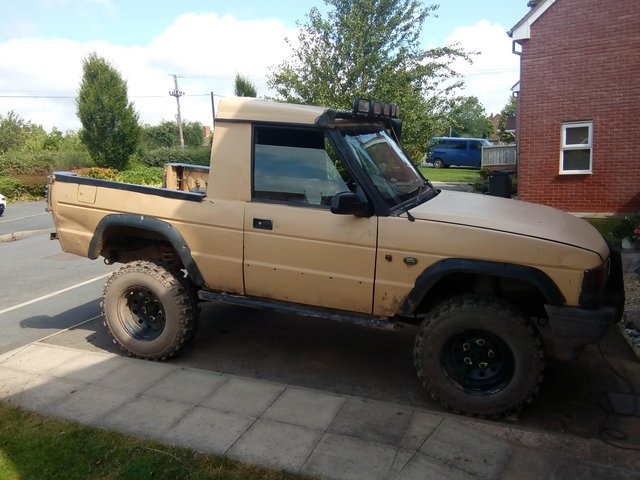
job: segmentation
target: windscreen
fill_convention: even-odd
[[[400,148],[388,135],[383,128],[365,130],[344,130],[343,134],[361,166],[389,206],[393,207],[415,197],[425,184],[425,180]]]

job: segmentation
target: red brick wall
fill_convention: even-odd
[[[545,204],[571,212],[640,212],[640,0],[558,0],[532,25],[530,39],[522,42],[518,137],[520,158],[518,189],[519,199]],[[593,121],[592,174],[572,175],[559,175],[561,144],[561,123],[574,121]]]

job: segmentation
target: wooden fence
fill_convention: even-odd
[[[513,170],[517,170],[517,162],[516,145],[499,145],[495,146],[484,146],[482,149],[482,157],[481,166],[491,169],[498,169],[507,168]]]

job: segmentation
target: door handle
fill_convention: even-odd
[[[253,218],[253,228],[258,229],[268,230],[272,230],[273,229],[273,225],[272,220],[266,219]]]

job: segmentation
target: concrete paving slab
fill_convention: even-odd
[[[0,364],[1,364],[6,360],[14,356],[23,349],[28,347],[28,344],[27,346],[23,346],[7,352],[0,354]]]
[[[100,386],[117,390],[139,394],[145,391],[167,376],[176,371],[179,367],[170,364],[162,363],[154,363],[142,360],[129,359],[126,363],[119,368],[106,374],[103,377],[96,379],[95,384]]]
[[[394,480],[466,480],[491,479],[491,480],[499,478],[498,476],[490,477],[476,476],[459,469],[454,465],[445,465],[419,452],[415,453],[402,469],[395,475]]]
[[[477,478],[496,478],[505,466],[512,452],[512,445],[506,441],[486,433],[475,430],[450,418],[446,418],[420,448],[420,452],[430,458],[436,460],[440,463],[463,471]]]
[[[387,479],[398,450],[392,446],[332,433],[326,433],[302,468],[302,473],[319,476],[324,479],[347,480],[366,480]]]
[[[596,464],[591,462],[576,462],[575,458],[564,456],[559,461],[557,472],[562,478],[600,480],[636,480],[640,479],[640,472],[623,469],[612,466]]]
[[[444,420],[445,417],[438,415],[425,412],[414,411],[405,434],[400,443],[400,447],[409,450],[418,450],[424,442]]]
[[[412,450],[399,448],[397,452],[387,478],[392,479],[397,477],[400,473],[407,465],[410,460],[416,455],[416,451]]]
[[[26,409],[38,411],[49,415],[53,406],[73,392],[82,388],[83,384],[78,382],[60,379],[43,375],[38,375],[28,382],[23,390],[12,397],[12,402]]]
[[[500,476],[500,480],[535,480],[539,479],[552,480],[560,480],[567,477],[559,477],[557,458],[543,451],[526,447],[517,447],[512,453]]]
[[[132,401],[136,398],[136,394],[126,392],[122,392],[90,385],[85,385],[80,389],[71,393],[67,396],[49,407],[49,413],[55,416],[87,424],[95,423],[101,418],[106,416],[127,403]]]
[[[80,356],[80,352],[76,350],[72,350],[58,347],[46,346],[32,344],[28,346],[2,362],[2,366],[31,373],[42,374],[62,364],[71,362],[74,357]]]
[[[192,405],[170,401],[148,396],[141,396],[135,400],[122,406],[104,418],[99,419],[96,423],[100,426],[124,432],[141,437],[160,440],[168,429],[175,424],[192,409]]]
[[[262,418],[271,420],[284,422],[317,430],[323,430],[327,429],[345,401],[344,397],[324,393],[317,391],[297,389],[289,387],[277,399],[263,414]]]
[[[168,400],[197,405],[203,400],[208,397],[222,384],[228,379],[215,372],[210,372],[202,370],[179,368],[165,377],[145,391],[145,395],[149,395]]]
[[[48,374],[57,377],[76,380],[86,383],[96,382],[109,373],[117,369],[125,366],[130,359],[113,355],[106,355],[82,352],[79,356],[73,358],[73,360],[62,364],[50,370]]]
[[[34,379],[37,375],[0,366],[0,400],[4,400],[8,401],[15,395],[23,391],[27,383]]]
[[[527,447],[517,447],[500,476],[500,480],[537,480],[542,478],[550,480],[578,479],[601,480],[640,480],[640,471],[604,465],[586,461],[580,461],[572,456],[543,451]]]
[[[271,405],[276,398],[285,390],[285,386],[263,382],[256,380],[233,377],[229,379],[214,392],[209,398],[202,401],[200,405],[224,411],[236,413],[247,416],[252,416],[257,417],[267,408]]]
[[[196,407],[164,434],[163,441],[172,444],[190,448],[203,453],[214,453],[222,456],[255,421],[255,418],[203,407]]]
[[[228,455],[243,462],[296,472],[300,470],[322,436],[321,431],[293,425],[265,420],[257,420],[228,451]]]
[[[409,426],[412,415],[412,410],[398,406],[374,402],[364,399],[354,398],[347,400],[329,427],[329,431],[340,434],[358,438],[363,440],[396,446],[399,446]]]

